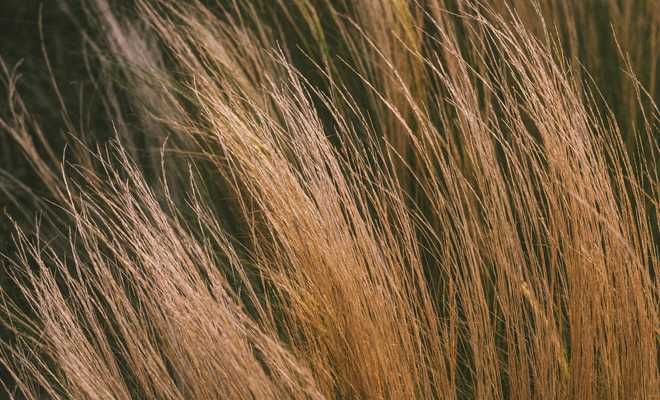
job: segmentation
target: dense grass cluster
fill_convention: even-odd
[[[660,8],[656,0],[302,0],[198,1],[155,0],[62,2],[57,2],[80,38],[76,68],[84,67],[86,84],[73,92],[53,65],[59,51],[42,35],[41,59],[48,78],[31,85],[20,79],[21,66],[0,62],[6,103],[0,107],[0,189],[6,229],[0,295],[2,390],[12,399],[101,399],[653,399],[660,395],[659,337],[660,316],[658,199]],[[23,92],[47,93],[58,122],[40,112],[45,102]]]

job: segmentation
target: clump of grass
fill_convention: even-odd
[[[99,87],[116,140],[94,148],[64,109],[71,146],[59,155],[15,89],[14,75],[5,67],[11,103],[9,117],[0,121],[4,134],[18,144],[49,192],[46,201],[34,200],[43,218],[31,228],[15,227],[16,251],[3,262],[17,292],[2,288],[2,320],[11,337],[1,343],[0,361],[11,376],[3,384],[8,394],[19,398],[540,398],[620,399],[654,397],[660,384],[657,357],[658,312],[657,139],[658,110],[656,106],[657,19],[650,1],[622,9],[617,2],[476,2],[336,1],[252,2],[208,5],[161,0],[137,0],[122,10],[99,0],[84,3],[90,30],[79,20],[93,64],[103,78]],[[612,35],[578,29],[595,14],[613,21]],[[637,20],[654,35],[650,42],[636,43],[626,25]],[[601,54],[616,56],[621,69],[611,72],[601,62]],[[651,52],[651,65],[645,64],[643,48]]]

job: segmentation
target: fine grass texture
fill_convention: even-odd
[[[55,56],[42,33],[42,54],[52,106],[61,117],[59,125],[44,121],[21,91],[20,66],[1,62],[5,104],[0,122],[5,167],[0,179],[13,243],[2,259],[0,359],[4,397],[25,399],[652,399],[660,397],[658,340],[660,332],[658,197],[660,8],[655,0],[422,0],[253,0],[247,1],[89,0],[58,3],[80,34],[80,52],[90,85],[76,96],[65,90],[51,61]],[[11,176],[17,164],[31,171],[32,182]]]

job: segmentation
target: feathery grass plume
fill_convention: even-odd
[[[49,193],[31,196],[42,219],[31,225],[15,224],[14,251],[2,260],[10,285],[1,289],[0,317],[8,334],[1,339],[0,362],[10,376],[1,383],[13,398],[167,398],[250,398],[647,399],[658,395],[658,203],[657,13],[650,1],[620,8],[619,2],[383,1],[320,0],[224,2],[136,0],[120,7],[104,0],[86,0],[81,11],[65,8],[81,29],[97,88],[116,143],[93,146],[87,143],[89,126],[75,127],[70,111],[63,110],[70,146],[59,153],[16,89],[16,73],[4,66],[10,104],[0,128],[20,149]],[[601,61],[604,54],[618,57],[619,71]],[[633,30],[651,33],[649,42],[636,43]]]

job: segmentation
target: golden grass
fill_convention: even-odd
[[[32,233],[16,228],[16,254],[7,255],[6,267],[21,293],[2,292],[2,320],[14,338],[1,344],[0,362],[11,372],[15,398],[281,399],[302,398],[650,399],[659,395],[658,336],[658,110],[656,106],[659,12],[653,1],[626,2],[502,1],[254,1],[214,8],[195,1],[136,0],[130,13],[98,0],[86,2],[88,16],[103,34],[87,43],[102,69],[108,71],[107,104],[117,104],[116,90],[129,94],[137,123],[128,125],[119,107],[107,107],[118,137],[114,145],[90,149],[81,130],[70,124],[72,147],[59,157],[14,89],[12,72],[5,68],[14,113],[0,127],[20,145],[51,194],[42,207],[49,234],[36,223]],[[607,7],[613,36],[582,27],[591,21],[594,8]],[[604,69],[601,50],[607,45],[619,58],[615,77]],[[601,90],[610,78],[617,87],[610,95]],[[651,34],[649,41],[639,41],[637,30]],[[137,137],[149,145],[136,151]]]

